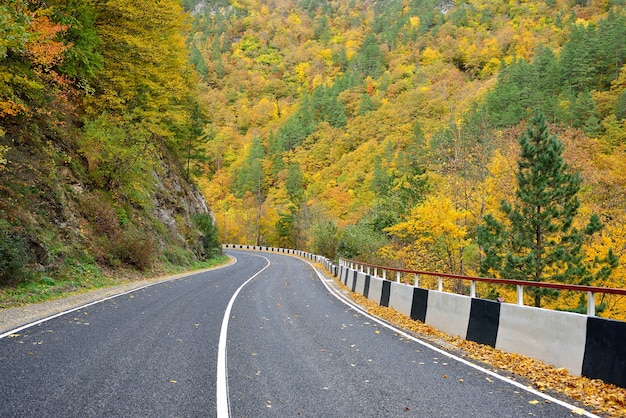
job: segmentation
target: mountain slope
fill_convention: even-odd
[[[374,261],[461,273],[476,273],[481,255],[474,232],[487,213],[496,213],[501,199],[514,199],[518,139],[532,110],[539,108],[549,117],[551,130],[566,144],[565,157],[570,167],[582,174],[580,222],[591,212],[598,213],[606,224],[600,235],[584,244],[590,259],[612,247],[625,264],[626,258],[621,230],[626,219],[621,168],[625,140],[624,97],[626,16],[621,2],[581,2],[559,1],[505,2],[371,1],[285,1],[187,2],[196,11],[191,39],[192,57],[205,85],[200,99],[208,115],[206,152],[210,158],[194,165],[200,183],[214,208],[222,241],[288,246]],[[451,228],[417,234],[388,229],[419,216],[428,216],[434,210],[447,214]],[[622,287],[623,267],[619,267],[605,284]],[[415,246],[420,242],[430,242],[428,248]]]

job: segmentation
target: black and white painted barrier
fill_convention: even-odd
[[[403,314],[432,326],[444,333],[491,346],[506,352],[518,353],[566,369],[572,374],[601,379],[621,387],[626,387],[626,322],[612,320],[568,312],[563,312],[499,302],[439,291],[425,289],[387,280],[343,265],[336,266],[327,258],[300,251],[280,248],[238,245],[223,245],[224,248],[257,250],[297,255],[320,263],[350,289],[383,306],[391,307]]]

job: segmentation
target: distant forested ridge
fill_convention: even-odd
[[[516,194],[520,139],[531,116],[538,111],[544,116],[549,130],[562,144],[566,170],[582,179],[574,197],[572,227],[581,232],[592,215],[599,221],[593,234],[585,235],[577,263],[598,274],[568,276],[565,281],[598,285],[624,288],[626,253],[626,66],[626,9],[622,0],[482,1],[397,0],[381,1],[318,1],[314,0],[220,1],[184,1],[193,18],[187,44],[202,86],[198,98],[207,122],[202,127],[206,143],[197,144],[199,151],[189,164],[215,212],[221,240],[226,242],[293,247],[318,253],[431,270],[478,275],[485,252],[476,236],[487,215],[506,225],[506,214],[500,210],[503,200],[513,207],[521,203]],[[550,299],[553,305],[576,310],[585,302],[565,293]],[[599,301],[605,314],[624,314],[620,299],[605,298]],[[507,289],[479,289],[483,296],[507,295]],[[616,265],[608,260],[610,251],[620,262]]]

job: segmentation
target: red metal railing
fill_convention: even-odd
[[[610,288],[559,283],[551,283],[517,280],[476,277],[455,274],[439,273],[398,268],[376,265],[353,260],[339,258],[339,264],[371,275],[374,268],[373,276],[378,276],[378,270],[381,271],[383,279],[387,280],[387,272],[395,272],[397,282],[401,282],[401,273],[415,275],[414,282],[414,286],[418,288],[419,276],[437,277],[438,281],[438,290],[443,292],[443,279],[458,279],[470,282],[470,297],[476,297],[476,282],[494,283],[499,284],[513,285],[517,286],[517,305],[524,305],[523,296],[523,291],[524,287],[530,287],[545,288],[583,292],[587,292],[587,315],[591,316],[595,316],[595,295],[598,293],[603,294],[626,295],[626,289],[620,288]]]

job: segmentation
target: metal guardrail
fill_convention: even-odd
[[[595,316],[595,306],[596,294],[609,294],[626,296],[626,288],[611,288],[570,284],[541,282],[507,279],[489,278],[443,273],[432,272],[382,266],[358,261],[346,259],[339,257],[339,265],[363,272],[378,277],[379,269],[383,280],[388,280],[387,272],[395,273],[395,282],[401,283],[401,274],[414,274],[414,287],[419,287],[419,276],[437,277],[438,283],[438,291],[443,292],[443,279],[457,279],[470,282],[470,296],[476,298],[476,282],[491,283],[509,285],[515,285],[517,289],[517,304],[523,306],[524,287],[549,288],[559,290],[566,290],[587,293],[587,316]],[[291,253],[313,259],[323,257],[301,251],[290,249],[248,245],[230,244],[223,244],[222,248],[243,249],[256,249],[274,252]]]
[[[517,280],[475,277],[462,275],[421,271],[376,265],[353,260],[348,260],[343,258],[339,258],[339,265],[370,274],[372,274],[377,277],[379,269],[382,275],[382,279],[387,280],[387,272],[395,273],[396,277],[396,282],[400,283],[401,279],[401,274],[414,274],[414,286],[419,287],[419,276],[437,277],[438,281],[438,291],[443,291],[443,279],[458,279],[470,282],[470,296],[476,298],[476,282],[480,282],[513,285],[517,286],[517,305],[524,305],[523,294],[524,287],[530,287],[545,288],[583,292],[587,292],[587,316],[595,316],[595,295],[599,293],[603,294],[626,295],[626,289],[618,288],[610,288],[559,283],[552,283]]]

